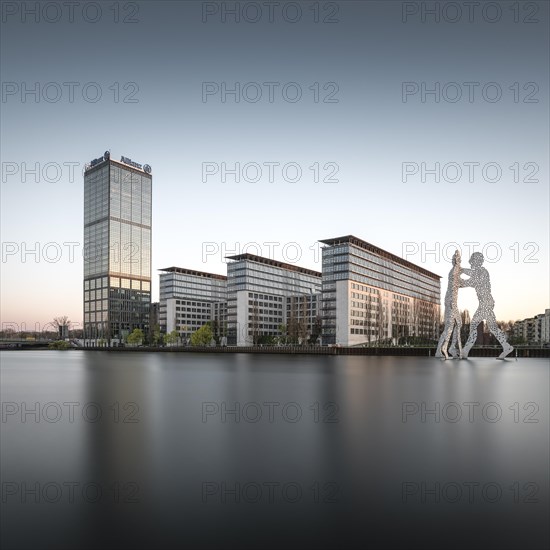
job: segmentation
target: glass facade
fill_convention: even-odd
[[[149,313],[151,298],[151,246],[152,176],[148,173],[107,158],[85,171],[84,179],[84,331],[86,340],[122,341],[135,328],[141,328],[146,335],[149,331]]]

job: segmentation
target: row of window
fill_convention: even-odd
[[[99,289],[103,287],[107,287],[109,285],[108,278],[108,277],[104,276],[106,277],[102,277],[95,279],[84,280],[84,289],[85,291],[89,290],[93,290],[97,288]]]
[[[226,285],[226,280],[213,278],[206,276],[185,274],[173,272],[165,272],[160,275],[161,284],[165,283],[168,284],[198,284],[206,287],[210,287],[224,289]]]
[[[84,285],[85,296],[86,296],[86,291],[109,287],[112,288],[117,288],[139,290],[146,292],[150,292],[150,282],[117,277],[103,277],[95,279],[85,280]],[[91,299],[95,299],[91,293],[85,300]]]
[[[205,279],[193,280],[187,281],[179,280],[180,276],[176,278],[171,274],[167,275],[161,275],[160,280],[160,295],[162,299],[184,295],[195,296],[206,299],[210,299],[222,301],[226,299],[227,293],[225,285],[212,284],[213,280]],[[218,281],[213,282],[218,283]]]
[[[376,313],[371,313],[369,316],[368,312],[355,310],[351,310],[350,316],[352,317],[369,318],[372,320],[377,320],[378,318],[378,314]]]
[[[272,303],[261,301],[249,300],[248,303],[249,306],[258,307],[262,307],[278,309],[282,309],[282,304]]]
[[[332,260],[336,265],[323,267],[323,273],[330,273],[345,270],[345,272],[353,271],[373,276],[378,281],[382,281],[386,283],[394,282],[394,286],[405,288],[410,290],[417,288],[424,292],[429,293],[435,290],[439,291],[439,278],[435,279],[399,265],[388,260],[383,260],[366,252],[354,248],[353,251],[354,256],[346,254]],[[378,287],[383,287],[383,284],[369,283],[373,286]],[[376,268],[371,265],[373,263],[378,267]]]
[[[368,329],[360,328],[351,328],[350,330],[350,334],[361,335],[369,335],[369,331]],[[370,330],[370,335],[372,336],[376,336],[379,334],[377,330],[373,329]],[[387,334],[387,330],[385,330],[384,332],[385,336]]]
[[[321,278],[314,275],[312,275],[274,266],[248,262],[246,260],[243,260],[228,264],[228,275],[237,277],[244,276],[249,278],[264,279],[274,282],[285,283],[290,286],[303,285],[309,285],[316,286],[321,283]]]
[[[372,302],[378,302],[379,300],[378,296],[372,296],[364,294],[353,292],[352,292],[350,297],[354,298]]]
[[[89,291],[85,291],[84,294],[84,301],[86,302],[92,300],[92,301],[98,299],[107,299],[108,297],[109,290],[108,288],[105,288],[96,290]]]
[[[353,279],[362,281],[367,284],[374,286],[372,287],[393,291],[396,287],[400,287],[409,292],[415,297],[424,299],[439,300],[439,287],[426,289],[388,276],[384,276],[379,279],[375,279],[371,276],[376,274],[372,270],[354,265]],[[346,280],[352,278],[348,270],[340,273],[328,273],[325,277],[327,281]]]
[[[202,308],[176,307],[176,312],[180,312],[201,313],[210,313],[210,309],[208,308]]]
[[[264,330],[271,331],[271,333],[277,334],[281,333],[280,332],[278,328],[278,325],[270,324],[259,324],[254,326],[254,328],[248,330],[248,335],[250,336],[257,333],[258,330]]]
[[[85,313],[84,316],[84,322],[87,323],[92,323],[104,321],[104,322],[108,321],[108,312],[104,311],[105,312],[99,312]]]
[[[258,310],[254,311],[253,309],[249,309],[248,314],[249,312],[249,318],[252,319],[259,318],[259,316],[262,316],[266,319],[270,316],[269,318],[271,322],[275,322],[279,319],[282,319],[282,312],[278,312],[271,310]]]
[[[283,298],[280,296],[275,296],[267,294],[263,294],[253,293],[249,292],[248,295],[249,298],[253,298],[256,300],[260,300],[273,301],[282,302]]]
[[[366,309],[371,309],[375,310],[380,308],[381,307],[383,302],[379,300],[375,300],[363,302],[360,302],[352,300],[350,302],[351,307]]]
[[[85,302],[84,305],[84,310],[85,312],[96,311],[104,311],[108,310],[108,300],[97,300],[99,301]]]
[[[360,265],[368,265],[368,263],[373,263],[381,268],[381,272],[388,274],[393,271],[405,277],[415,279],[418,283],[422,283],[430,285],[435,284],[439,287],[439,278],[435,279],[427,275],[388,259],[383,258],[375,254],[354,245],[349,244],[341,247],[342,260],[336,258],[332,261],[347,261]],[[323,249],[323,263],[324,263],[326,253],[329,249]]]
[[[180,315],[176,314],[176,320],[180,322],[183,320],[192,319],[200,319],[206,321],[210,319],[210,315],[193,314],[185,315],[180,313]]]

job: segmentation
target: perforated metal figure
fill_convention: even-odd
[[[461,260],[460,252],[456,250],[453,256],[452,261],[453,266],[449,273],[447,290],[444,301],[445,308],[444,317],[445,325],[439,341],[435,356],[449,358],[447,348],[452,334],[452,343],[449,352],[454,357],[456,357],[456,347],[458,344],[459,355],[462,355],[460,336],[462,321],[457,303],[458,294],[458,290],[460,286]]]
[[[477,338],[477,329],[481,321],[485,320],[490,331],[496,338],[504,349],[498,358],[502,359],[512,352],[514,348],[507,341],[505,333],[498,327],[494,312],[494,300],[491,293],[491,287],[489,273],[482,265],[484,260],[483,254],[479,252],[474,252],[471,256],[469,262],[472,269],[461,269],[461,273],[469,276],[469,279],[459,279],[460,283],[460,287],[471,287],[475,289],[479,301],[479,305],[471,320],[469,337],[462,351],[462,357],[467,358],[470,350],[474,344]]]

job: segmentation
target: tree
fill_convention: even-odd
[[[57,341],[51,342],[47,345],[49,349],[60,350],[66,350],[70,348],[70,343],[64,340],[59,340]]]
[[[315,318],[314,323],[312,329],[312,333],[310,343],[315,344],[316,344],[322,332],[322,317],[318,314]]]
[[[281,334],[279,337],[279,342],[283,344],[286,344],[287,338],[287,326],[284,324],[278,324],[278,329]]]
[[[418,337],[423,336],[423,329],[422,309],[423,304],[419,298],[412,298],[412,307],[410,311],[411,313],[412,336],[416,337],[412,340],[418,343],[419,339]]]
[[[213,337],[212,329],[209,323],[207,323],[201,327],[191,335],[191,346],[206,346],[210,344]]]
[[[307,308],[307,296],[299,296],[298,299],[298,317],[299,320],[298,325],[298,334],[299,342],[302,343],[307,342],[308,335],[309,331],[308,329]]]
[[[179,337],[177,330],[174,330],[164,335],[164,342],[168,345],[170,345],[177,344]]]
[[[461,342],[466,342],[470,332],[470,324],[471,320],[470,315],[468,309],[464,309],[460,314],[461,316],[462,324],[460,336]]]
[[[289,314],[287,317],[287,343],[296,344],[298,340],[298,334],[299,330],[298,321],[295,314],[291,304],[291,309]]]
[[[364,307],[364,316],[363,327],[366,333],[366,343],[369,347],[371,343],[372,321],[372,316],[373,312],[372,301],[370,294],[366,296],[366,301]]]
[[[53,319],[53,323],[57,330],[58,334],[61,339],[69,337],[69,331],[71,323],[67,316],[60,316]]]
[[[277,337],[272,335],[261,335],[258,339],[258,344],[261,345],[272,346],[276,344],[277,342]]]
[[[136,328],[128,335],[127,339],[127,343],[133,345],[138,345],[142,343],[144,336],[144,334],[142,330],[138,328]]]
[[[160,327],[158,323],[155,323],[151,328],[151,343],[154,345],[158,345],[161,343],[161,339],[162,339],[160,331]]]
[[[512,320],[510,320],[509,319],[508,324],[507,334],[509,341],[514,337],[514,326],[516,322]]]
[[[387,336],[387,321],[388,323],[387,314],[387,303],[383,299],[382,291],[378,291],[378,311],[377,318],[378,340],[379,343],[383,342]]]
[[[214,339],[216,342],[216,344],[218,344],[220,339],[220,324],[217,319],[214,319],[211,324]]]
[[[0,337],[3,339],[9,339],[14,338],[18,335],[14,328],[10,327],[8,327],[4,330],[0,331]]]

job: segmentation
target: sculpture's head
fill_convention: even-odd
[[[452,258],[452,265],[455,266],[460,266],[461,260],[461,255],[459,250],[457,249],[454,254]]]
[[[484,260],[484,257],[482,253],[478,252],[474,252],[471,256],[469,262],[472,267],[479,267],[483,264]]]

